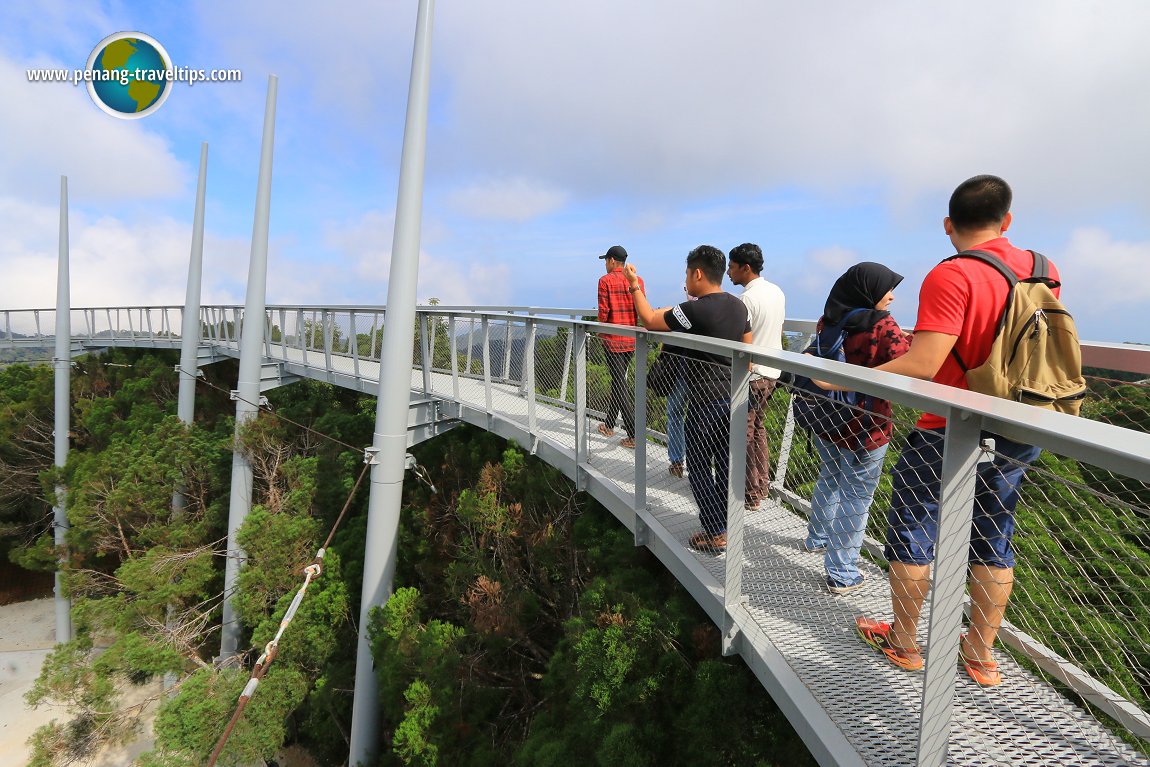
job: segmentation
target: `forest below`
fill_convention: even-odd
[[[70,527],[65,572],[77,638],[51,653],[28,702],[66,704],[72,719],[37,731],[33,767],[79,764],[101,744],[131,737],[140,710],[122,705],[127,689],[166,675],[177,682],[155,719],[156,748],[137,762],[145,767],[201,766],[221,734],[259,652],[274,634],[309,564],[350,496],[349,511],[272,665],[223,752],[222,764],[259,764],[287,742],[301,745],[323,766],[346,762],[367,504],[366,484],[352,494],[374,426],[374,399],[308,380],[267,393],[272,404],[241,437],[255,474],[254,505],[238,537],[248,556],[234,603],[244,625],[245,669],[216,667],[234,422],[234,362],[209,366],[198,388],[195,425],[188,429],[176,419],[175,354],[114,350],[76,359],[73,370],[71,451],[66,468],[52,468],[52,368],[10,364],[0,370],[0,555],[29,570],[51,572],[58,563],[51,532],[53,487],[65,486]],[[380,765],[813,765],[803,743],[741,660],[721,657],[718,631],[690,597],[608,512],[554,469],[486,432],[462,426],[411,450],[437,487],[405,482],[395,594],[370,624],[380,694]],[[171,499],[178,488],[186,503],[174,514]]]

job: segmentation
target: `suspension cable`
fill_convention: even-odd
[[[256,662],[229,721],[219,739],[207,763],[207,767],[214,767],[221,753],[263,678],[278,655],[280,639],[294,618],[311,583],[322,574],[324,557],[372,463],[372,456],[369,451],[360,473],[326,539],[317,552],[314,560],[303,569],[304,579],[282,619],[276,634],[267,644]],[[198,371],[190,372],[177,365],[178,372],[189,376],[208,387],[250,405],[306,432],[352,450],[361,449],[276,412],[268,405],[261,402],[250,402],[235,392],[208,381],[198,375]],[[415,477],[428,486],[432,493],[437,492],[425,468],[417,463],[409,453],[407,468],[411,468]]]
[[[355,495],[371,466],[366,460],[364,465],[324,543],[318,550],[312,563],[303,569],[304,578],[303,582],[281,620],[276,634],[267,644],[252,670],[250,677],[241,694],[231,718],[220,737],[207,763],[208,767],[213,767],[256,689],[278,654],[280,640],[288,626],[292,622],[310,584],[322,574],[322,564],[326,551],[345,516]]]

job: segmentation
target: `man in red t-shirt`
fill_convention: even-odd
[[[633,448],[635,435],[633,396],[628,385],[628,373],[635,349],[635,338],[601,332],[600,337],[603,345],[610,381],[610,389],[604,422],[599,425],[598,431],[606,437],[613,436],[616,420],[621,415],[627,435],[620,443],[623,447]],[[634,301],[628,281],[623,272],[628,255],[626,250],[620,245],[614,245],[598,258],[604,260],[606,274],[598,279],[598,322],[634,326],[638,324]]]
[[[917,623],[928,588],[937,530],[945,418],[924,412],[893,471],[892,500],[888,516],[886,551],[894,619],[892,625],[862,617],[855,621],[860,635],[898,667],[914,671],[924,668],[917,644]],[[968,388],[956,354],[969,369],[981,365],[989,355],[1010,286],[996,269],[976,259],[960,258],[941,262],[928,273],[922,285],[913,344],[905,355],[876,368],[964,389]],[[969,587],[972,605],[969,631],[960,646],[960,657],[969,676],[982,686],[995,686],[1002,681],[991,651],[1012,592],[1014,559],[1012,544],[1018,487],[1028,466],[1038,457],[1040,449],[995,436],[995,461],[979,465],[969,558]],[[957,252],[982,249],[998,257],[1021,278],[1032,275],[1034,254],[1015,247],[1003,236],[1012,222],[1010,186],[1000,178],[983,174],[963,182],[953,193],[943,228]],[[1050,276],[1058,280],[1058,271],[1050,264]]]

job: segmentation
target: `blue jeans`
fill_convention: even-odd
[[[908,436],[907,443],[892,473],[892,501],[888,514],[887,543],[884,553],[888,561],[921,565],[929,564],[935,559],[944,440],[944,430],[916,430]],[[1014,514],[1019,498],[1019,487],[1028,468],[1039,456],[1041,448],[1015,442],[983,431],[981,437],[994,437],[996,453],[993,462],[981,462],[977,467],[975,498],[970,535],[969,562],[996,568],[1012,568],[1016,564],[1012,541],[1015,530]]]
[[[686,455],[689,483],[695,500],[700,509],[700,518],[703,529],[711,536],[726,532],[728,493],[729,461],[730,400],[723,399],[708,401],[692,401],[687,413],[686,444]]]
[[[827,577],[836,585],[847,586],[862,581],[857,563],[864,537],[870,506],[882,471],[883,461],[888,445],[869,450],[851,450],[813,435],[820,462],[819,472],[812,498],[812,508],[806,541],[807,548],[827,547],[824,562]]]
[[[685,423],[687,388],[685,378],[681,375],[676,378],[674,386],[666,401],[668,448],[669,461],[673,463],[683,463],[686,456]]]

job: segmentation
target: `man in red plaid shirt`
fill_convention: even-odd
[[[610,392],[604,423],[599,424],[598,431],[606,437],[613,436],[616,419],[621,413],[627,436],[619,443],[624,447],[633,449],[635,435],[633,399],[628,383],[628,371],[634,355],[635,341],[632,337],[601,333],[610,380]],[[598,322],[634,326],[638,325],[632,292],[623,270],[628,254],[622,246],[614,245],[598,258],[605,261],[606,274],[598,281]],[[639,290],[645,289],[640,277]]]

